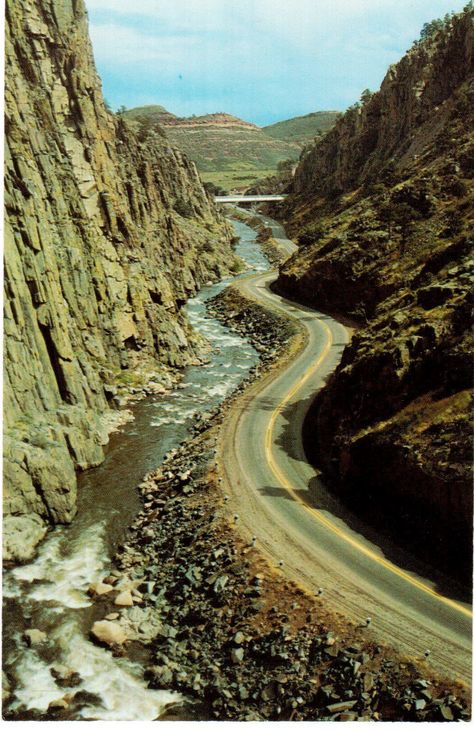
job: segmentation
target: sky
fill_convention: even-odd
[[[89,15],[90,29],[97,68],[102,79],[105,98],[114,110],[123,105],[128,108],[157,103],[180,117],[223,111],[261,125],[320,110],[344,110],[359,99],[363,89],[378,90],[389,65],[398,61],[417,38],[424,23],[449,12],[462,10],[468,0],[85,0]]]

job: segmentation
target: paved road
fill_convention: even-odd
[[[347,511],[324,489],[314,468],[307,463],[301,440],[302,424],[311,400],[338,363],[349,335],[345,327],[329,317],[278,296],[269,290],[269,283],[276,277],[274,272],[241,280],[239,287],[243,293],[298,320],[304,329],[304,345],[298,354],[282,369],[253,385],[230,415],[223,428],[219,458],[223,468],[232,507],[239,515],[243,530],[258,537],[259,545],[275,564],[282,558],[284,573],[314,591],[323,586],[325,600],[334,608],[358,623],[371,616],[374,635],[412,657],[422,658],[426,649],[432,651],[428,662],[438,670],[469,683],[471,679],[471,609],[456,598],[455,592],[450,596],[440,593],[435,583],[414,570],[413,560],[388,543],[379,546],[368,538],[373,532]]]

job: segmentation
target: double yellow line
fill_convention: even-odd
[[[271,414],[265,434],[265,453],[267,461],[275,477],[281,486],[285,488],[292,497],[321,524],[361,553],[416,588],[447,606],[470,618],[472,617],[472,611],[460,604],[442,595],[382,557],[366,546],[359,542],[326,517],[321,511],[310,506],[297,495],[290,481],[278,465],[275,459],[273,449],[274,443],[273,436],[276,420],[286,406],[308,379],[316,373],[326,358],[333,343],[332,333],[325,323],[319,321],[326,332],[326,343],[318,358],[303,374],[288,392]]]

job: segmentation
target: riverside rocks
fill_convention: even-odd
[[[127,639],[127,636],[121,626],[115,622],[106,620],[96,621],[93,625],[91,631],[92,636],[100,643],[104,644],[110,647],[119,646],[123,645]]]
[[[89,588],[88,593],[93,596],[100,596],[109,593],[113,591],[113,587],[111,585],[104,582],[97,582],[92,584]]]
[[[64,687],[68,688],[78,686],[82,680],[79,673],[63,665],[58,664],[53,666],[50,671],[56,683],[60,687]]]
[[[258,352],[260,357],[260,362],[252,376],[270,366],[283,352],[289,341],[296,332],[296,326],[290,321],[243,297],[236,288],[230,287],[208,302],[208,312],[236,332],[247,337]]]
[[[133,606],[133,600],[131,592],[129,589],[121,591],[114,600],[114,604],[120,606]]]
[[[6,673],[2,669],[2,704],[4,704],[10,699],[11,693],[11,687],[9,679]]]
[[[5,286],[4,515],[31,519],[29,531],[17,521],[7,523],[5,559],[27,561],[44,534],[46,524],[71,522],[76,510],[76,471],[101,462],[112,409],[123,405],[128,399],[167,388],[168,374],[196,359],[197,342],[183,313],[183,306],[204,282],[220,280],[237,262],[230,247],[231,232],[202,186],[194,164],[156,133],[138,137],[121,116],[110,113],[106,108],[89,41],[84,0],[7,0],[5,39],[6,71],[5,106]]]
[[[218,486],[215,458],[217,431],[233,396],[196,422],[193,437],[169,453],[161,467],[146,476],[139,487],[145,503],[115,559],[119,568],[142,593],[143,605],[132,622],[139,631],[141,619],[153,621],[154,629],[145,640],[153,658],[145,673],[151,687],[179,690],[193,707],[183,712],[185,718],[243,721],[266,720],[442,720],[441,706],[448,707],[455,719],[469,719],[468,707],[462,686],[429,678],[421,679],[415,664],[372,642],[369,631],[346,622],[326,611],[322,600],[309,597],[265,563],[254,548],[236,535],[230,512]],[[235,312],[229,319],[243,329],[246,322],[256,340],[268,333],[268,323],[263,321],[259,338],[249,312],[244,320],[237,317],[240,308],[250,307],[233,294],[222,297],[231,299]],[[129,628],[133,608],[121,611],[120,626]],[[433,697],[425,705],[415,704],[429,688]]]
[[[3,545],[3,562],[11,561],[15,559],[18,561],[27,561],[33,558],[38,543],[43,539],[47,532],[47,526],[41,517],[36,514],[28,514],[30,515],[12,516],[4,516],[3,523],[2,541]]]
[[[42,644],[47,640],[47,634],[39,629],[33,628],[34,629],[29,629],[24,632],[24,637],[26,642],[29,647],[34,646]]]

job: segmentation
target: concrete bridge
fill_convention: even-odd
[[[214,199],[216,203],[255,203],[266,202],[283,201],[287,197],[285,193],[284,195],[238,195],[216,196]]]

